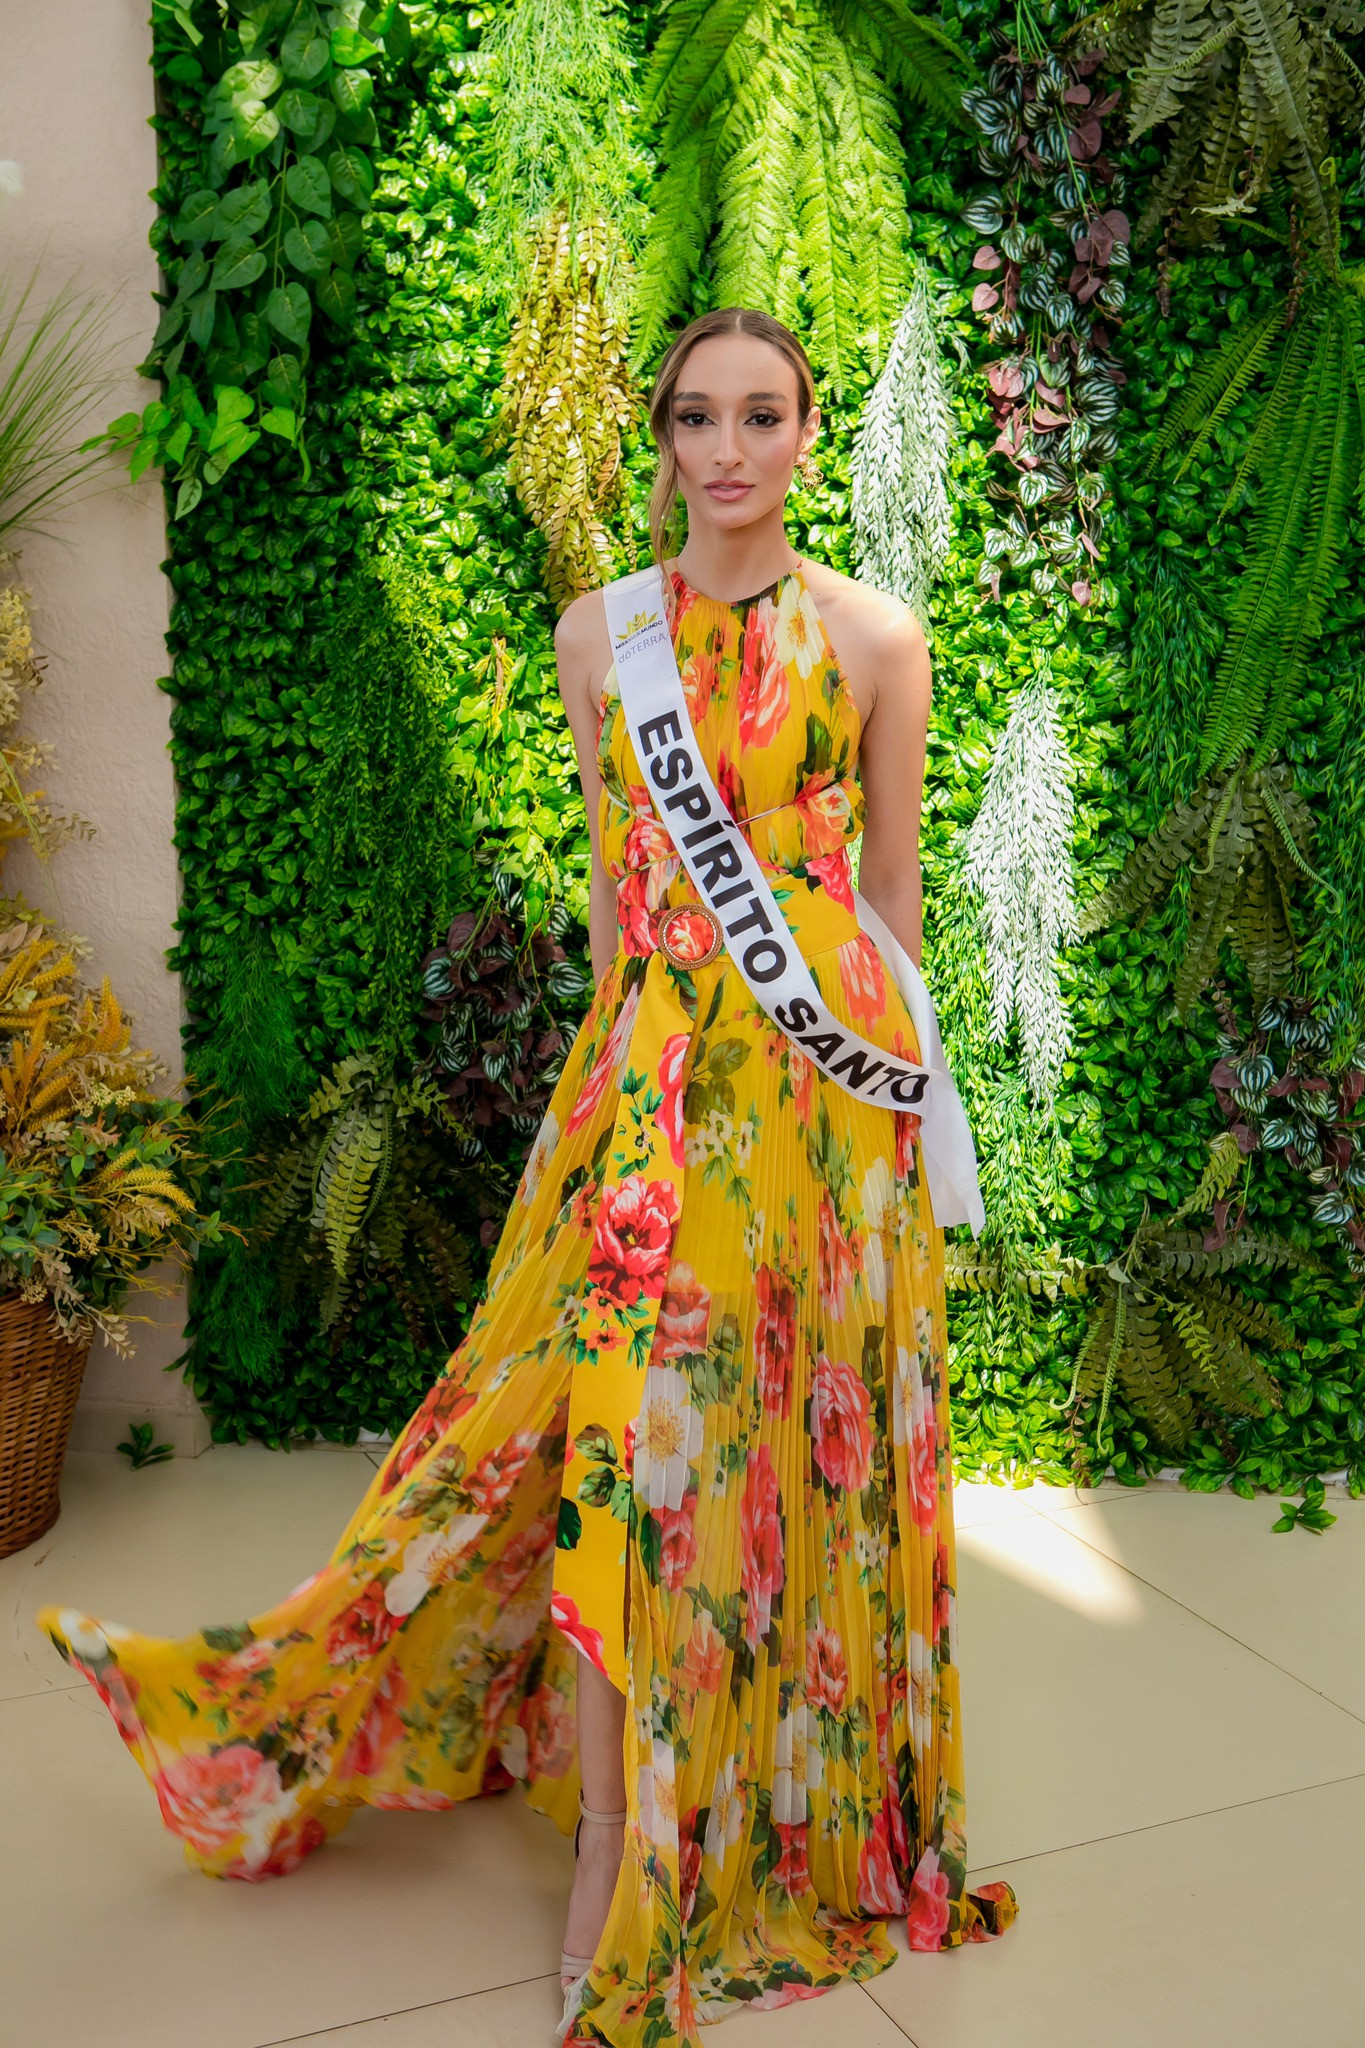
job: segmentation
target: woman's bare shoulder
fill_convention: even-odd
[[[822,611],[828,608],[867,645],[890,650],[906,648],[923,641],[923,631],[913,611],[902,600],[823,564],[811,562],[803,565],[809,587]]]
[[[611,665],[611,647],[601,589],[578,596],[566,607],[555,628],[555,647],[562,694],[575,693],[585,696],[595,710],[602,683]]]

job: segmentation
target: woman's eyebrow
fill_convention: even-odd
[[[784,401],[786,395],[775,391],[757,391],[747,394],[745,402],[752,403],[757,401],[780,402]],[[703,392],[675,392],[674,403],[710,402],[709,395]]]

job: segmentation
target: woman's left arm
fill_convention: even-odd
[[[859,762],[866,812],[858,891],[880,915],[917,965],[921,965],[923,944],[922,897],[919,839],[931,689],[931,667],[923,631],[911,612],[902,610],[879,637],[875,702],[862,734]]]

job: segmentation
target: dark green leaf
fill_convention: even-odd
[[[343,115],[358,117],[369,107],[374,95],[374,84],[369,74],[362,70],[340,70],[334,74],[331,82],[333,97]]]
[[[265,315],[270,324],[287,339],[301,345],[306,341],[311,321],[311,306],[306,288],[296,282],[290,284],[272,290],[266,302]]]
[[[362,210],[367,210],[373,193],[374,171],[369,159],[356,147],[334,150],[328,161],[329,172],[334,186],[341,196]]]
[[[582,1512],[574,1501],[562,1497],[559,1504],[556,1545],[561,1550],[574,1550],[582,1537]]]
[[[295,87],[287,90],[278,103],[276,109],[283,124],[301,138],[310,136],[315,128],[324,104],[314,92]]]
[[[224,193],[217,204],[211,231],[212,239],[223,240],[231,236],[242,239],[254,236],[268,221],[270,212],[270,188],[266,179],[257,179]]]
[[[263,394],[272,405],[300,413],[303,407],[304,383],[302,367],[298,358],[291,353],[282,352],[272,356],[263,386]]]
[[[201,349],[207,349],[212,339],[217,307],[217,294],[211,289],[201,294],[191,305],[189,327],[191,337]]]
[[[200,188],[188,195],[180,212],[173,224],[174,231],[179,239],[200,244],[209,238],[220,203],[218,196],[208,188]]]
[[[315,18],[312,24],[303,24],[290,31],[281,44],[280,59],[286,78],[306,84],[319,76],[329,63],[329,49],[327,39],[320,33]]]
[[[364,235],[359,216],[352,213],[337,215],[329,222],[327,231],[330,251],[334,262],[346,271],[352,269],[364,248]]]
[[[280,125],[278,115],[260,101],[246,101],[235,112],[231,133],[240,159],[250,159],[268,147],[279,132]]]
[[[285,178],[286,192],[295,205],[306,211],[324,216],[330,215],[332,210],[331,184],[325,167],[316,156],[304,155],[287,170]]]
[[[361,65],[379,54],[378,46],[353,28],[343,26],[332,29],[329,52],[336,65],[347,66]]]
[[[320,310],[337,324],[343,327],[349,325],[354,316],[356,304],[356,289],[353,280],[346,272],[333,269],[316,286],[316,301]]]
[[[216,91],[232,99],[264,101],[274,93],[282,82],[282,73],[275,64],[265,58],[237,63],[223,74]]]
[[[290,262],[299,270],[310,276],[320,276],[327,270],[330,262],[330,244],[326,228],[318,221],[310,220],[288,231],[283,240],[284,251]]]
[[[256,281],[266,269],[267,261],[265,254],[249,241],[241,242],[235,240],[225,244],[214,265],[212,276],[212,284],[215,291],[240,289]]]

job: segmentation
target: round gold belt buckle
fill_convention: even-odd
[[[658,947],[672,966],[690,970],[708,965],[718,957],[723,947],[723,934],[718,918],[706,906],[682,905],[669,910],[658,921]]]

